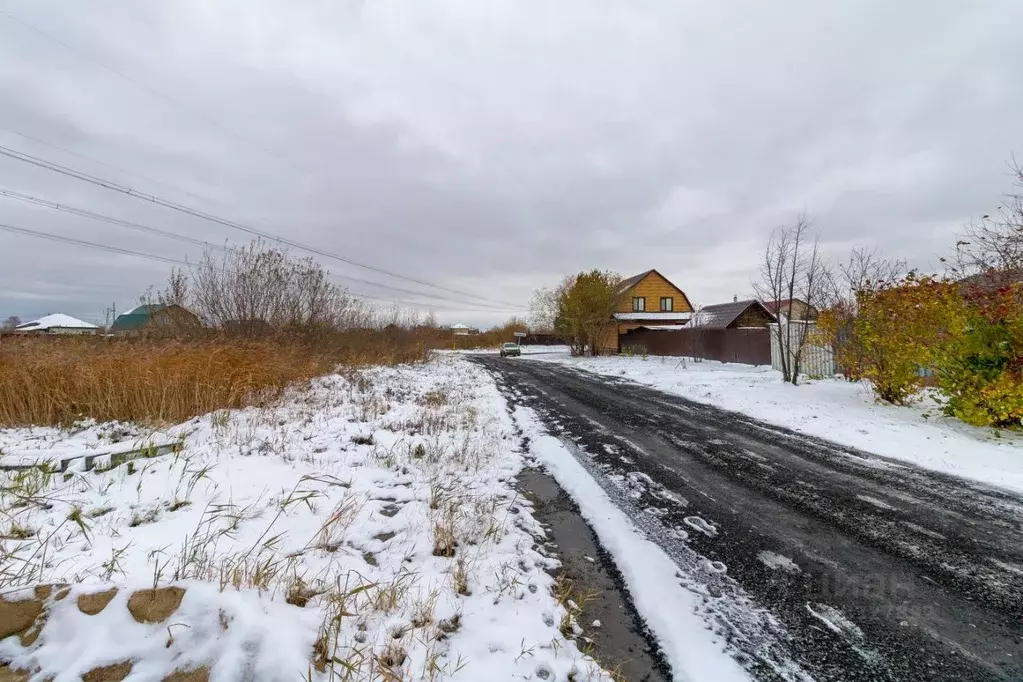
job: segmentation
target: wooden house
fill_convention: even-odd
[[[707,305],[694,314],[689,324],[690,328],[697,328],[711,330],[765,328],[777,321],[777,317],[758,300],[736,300],[730,303]]]
[[[18,325],[14,328],[14,332],[20,334],[82,335],[95,335],[100,331],[98,326],[64,314],[58,313],[48,315],[33,321]]]
[[[678,287],[656,270],[652,269],[624,280],[618,290],[618,303],[617,310],[614,314],[614,324],[610,326],[601,343],[601,352],[618,352],[620,348],[620,336],[640,327],[682,328],[691,318],[693,308],[686,294]]]
[[[117,316],[111,328],[112,333],[126,335],[137,335],[155,333],[166,333],[197,330],[202,328],[202,323],[195,314],[179,305],[175,304],[168,305],[160,304],[143,304]]]
[[[772,301],[765,301],[764,306],[776,317],[790,320],[803,321],[811,321],[816,320],[818,316],[818,312],[816,308],[797,298]]]

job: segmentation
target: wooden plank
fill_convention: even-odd
[[[56,457],[49,460],[42,459],[32,462],[13,464],[6,464],[0,463],[0,470],[7,471],[16,471],[55,465],[59,465],[58,471],[62,473],[67,472],[73,462],[84,459],[85,471],[93,471],[97,459],[110,456],[110,469],[126,462],[137,459],[158,457],[182,450],[182,443],[176,442],[156,445],[148,445],[125,451],[121,450],[82,453],[70,456]]]

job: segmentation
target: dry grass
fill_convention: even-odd
[[[476,473],[496,454],[487,438],[475,434],[487,431],[486,422],[454,387],[440,387],[416,400],[401,384],[373,386],[373,372],[342,370],[345,378],[330,399],[347,403],[374,420],[384,416],[392,404],[406,400],[419,402],[418,414],[401,414],[416,426],[416,435],[389,448],[365,438],[377,455],[377,465],[414,474],[423,485],[416,497],[430,509],[417,531],[432,532],[433,551],[447,560],[445,582],[424,580],[409,556],[380,551],[388,561],[373,559],[370,574],[346,567],[352,552],[363,549],[349,537],[366,504],[366,495],[350,489],[353,483],[325,473],[301,478],[290,491],[241,505],[216,499],[207,503],[192,533],[180,544],[149,552],[148,559],[153,587],[189,580],[206,581],[222,589],[253,589],[298,607],[322,610],[322,620],[311,655],[310,681],[317,670],[321,679],[383,682],[416,679],[438,682],[457,674],[467,664],[447,640],[463,627],[461,612],[437,611],[439,602],[446,608],[452,592],[461,597],[495,590],[494,599],[515,593],[518,572],[509,566],[508,579],[492,589],[481,567],[488,542],[499,542],[508,519],[504,498],[494,498],[489,486],[477,486]],[[76,476],[67,482],[50,470],[26,470],[0,475],[0,532],[30,533],[38,525],[31,539],[0,542],[0,589],[31,585],[64,568],[48,565],[56,543],[85,541],[99,531],[96,519],[112,512],[113,507],[74,507],[70,486],[88,484],[96,474]],[[101,359],[111,371],[137,381],[144,360],[130,357],[132,348],[160,354],[175,346],[197,355],[272,342],[121,340],[111,342],[43,339],[25,347],[41,354],[35,362],[54,361],[56,349],[69,354],[75,342],[95,355],[78,366],[89,368]],[[175,506],[190,503],[193,491],[208,475],[210,467],[189,461],[187,449],[166,488],[173,492],[158,502],[146,498],[139,483],[132,520],[142,524]],[[18,509],[66,504],[72,513],[58,515],[58,528],[34,524],[14,515]],[[214,427],[248,439],[240,429],[246,418],[220,411],[232,405],[220,404],[195,410],[213,414]],[[125,575],[128,540],[118,540],[101,570],[104,581]],[[314,513],[321,523],[301,526],[308,536],[291,537],[282,519],[300,511]],[[130,462],[121,467],[130,487],[147,478],[140,462],[141,477]],[[0,391],[9,388],[9,364],[0,366]],[[268,349],[257,362],[281,363]],[[12,350],[0,338],[0,357]],[[457,429],[467,432],[459,438],[448,437]],[[332,369],[315,364],[315,373]],[[305,562],[304,555],[315,554],[315,561]],[[74,368],[74,358],[61,358]]]
[[[264,403],[277,397],[289,385],[334,371],[339,365],[394,364],[425,359],[427,345],[418,337],[359,331],[300,340],[281,338],[254,340],[207,338],[186,341],[154,338],[137,339],[0,337],[0,427],[39,425],[66,425],[84,417],[154,424],[178,423],[207,412]]]

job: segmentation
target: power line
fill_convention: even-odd
[[[385,269],[361,263],[346,257],[279,236],[227,219],[168,200],[152,194],[143,193],[123,185],[107,180],[0,145],[0,155],[24,162],[86,182],[195,217],[229,227],[256,236],[339,261],[357,267],[461,296],[478,299],[489,304],[496,304],[516,310],[523,310],[522,306],[439,285],[428,281],[404,275]]]
[[[68,213],[166,238],[207,248],[215,247],[227,251],[236,251],[235,248],[224,245],[214,245],[207,242],[176,233],[128,221],[64,204],[17,192],[0,188],[0,195],[47,208]],[[347,275],[332,273],[337,278],[425,298],[430,298],[470,307],[466,309],[482,312],[487,310],[478,310],[481,306],[475,303],[461,301],[438,295],[407,289]],[[509,309],[502,312],[511,312]]]
[[[208,248],[212,247],[224,249],[227,247],[212,244],[208,242],[171,232],[112,217],[64,204],[60,204],[36,197],[0,188],[0,195],[52,209],[135,230]]]
[[[183,260],[135,251],[105,244],[97,243],[35,230],[0,223],[0,230],[13,233],[100,250],[152,260],[176,265],[189,266],[188,262]],[[489,312],[487,311],[476,311],[424,302],[416,301],[407,301],[399,299],[390,299],[357,292],[350,292],[353,297],[379,301],[394,304],[416,306],[429,309],[433,308],[471,312]]]
[[[108,245],[100,244],[40,231],[0,223],[0,230],[55,241],[127,255],[173,264],[188,265],[186,261],[150,254],[143,253]]]

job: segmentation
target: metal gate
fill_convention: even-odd
[[[815,328],[815,323],[810,321],[791,321],[770,324],[771,364],[775,370],[782,371],[783,352],[788,354],[790,369],[795,363],[796,354],[801,344],[801,339]],[[829,347],[817,345],[807,342],[803,345],[800,357],[800,373],[810,377],[831,377],[837,372],[833,350]]]

